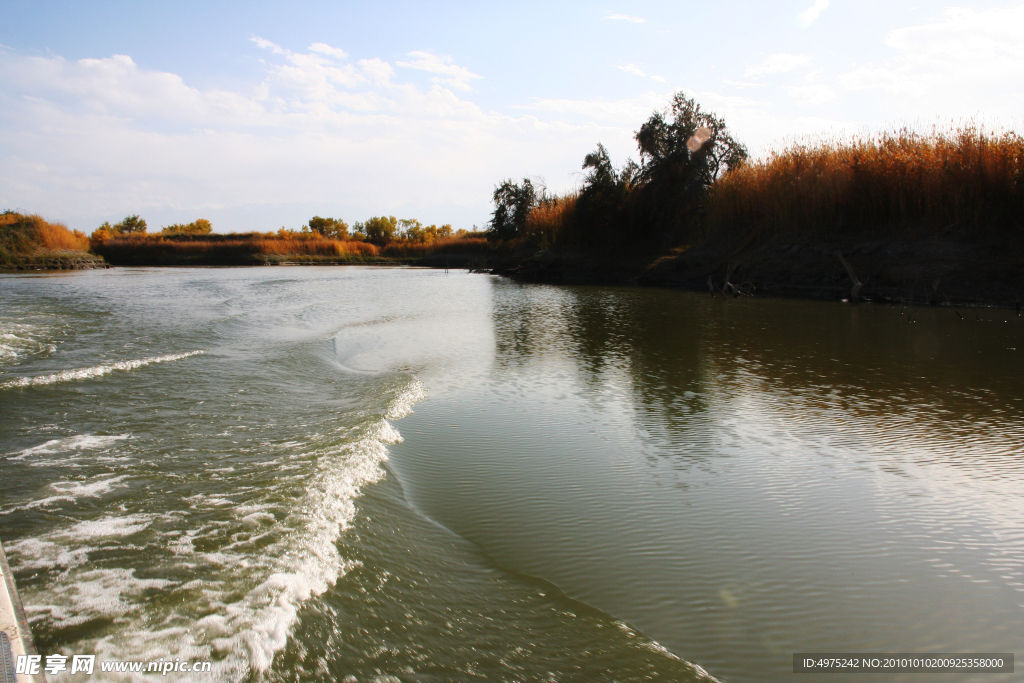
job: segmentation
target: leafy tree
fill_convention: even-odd
[[[311,231],[329,238],[342,240],[347,239],[349,235],[348,231],[349,227],[347,223],[340,219],[330,218],[323,218],[315,215],[308,223],[308,226]]]
[[[354,224],[354,230],[356,235],[370,242],[381,245],[385,245],[396,239],[398,232],[398,219],[393,216],[387,217],[381,216],[370,218],[364,222]]]
[[[505,180],[495,188],[492,198],[495,206],[487,237],[492,239],[503,240],[514,239],[524,234],[527,220],[530,210],[536,204],[537,194],[533,184],[528,178],[524,178],[521,184],[517,184],[510,179]]]
[[[121,222],[114,224],[111,228],[113,232],[121,234],[140,233],[145,233],[147,229],[146,221],[137,215],[131,215],[124,218]]]
[[[604,144],[598,143],[597,149],[585,156],[582,166],[583,170],[590,169],[590,172],[585,175],[585,183],[588,187],[603,188],[613,187],[618,181],[618,176],[612,164]]]
[[[694,100],[680,92],[675,94],[668,110],[652,114],[636,134],[640,155],[640,164],[634,173],[638,191],[630,200],[630,233],[664,245],[683,238],[698,222],[702,197],[717,178],[743,165],[748,156],[746,148],[732,137],[722,119],[705,110]]]
[[[678,175],[681,170],[700,189],[705,189],[725,173],[742,165],[748,157],[747,149],[732,137],[728,131],[724,120],[705,110],[693,99],[678,91],[674,96],[667,111],[654,113],[636,134],[641,159],[640,178],[641,182],[651,182],[665,176]]]

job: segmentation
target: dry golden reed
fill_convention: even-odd
[[[755,238],[768,238],[784,232],[827,233],[858,231],[899,231],[909,235],[934,234],[948,231],[977,232],[1009,229],[1024,233],[1024,139],[1015,133],[993,133],[973,124],[922,134],[906,128],[871,136],[794,145],[736,170],[715,183],[707,198],[700,239],[740,230]]]
[[[480,237],[451,237],[437,239],[430,242],[418,242],[400,241],[392,242],[382,249],[381,255],[396,258],[408,258],[423,257],[427,255],[441,252],[456,253],[460,254],[485,252],[490,248],[487,239]]]
[[[572,219],[576,206],[577,194],[572,193],[558,197],[542,202],[530,210],[526,220],[526,234],[532,236],[543,244],[552,245],[559,243],[559,237],[567,233],[572,224]]]

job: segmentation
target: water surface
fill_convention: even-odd
[[[1015,312],[899,308],[772,300],[730,300],[676,291],[523,285],[490,276],[412,269],[275,267],[244,269],[130,269],[65,275],[0,277],[1,530],[42,652],[95,653],[107,658],[212,658],[220,680],[492,681],[701,680],[764,681],[788,679],[794,651],[1019,651],[1024,629],[1024,369],[1024,326]],[[1011,677],[947,675],[947,680],[1007,680]]]

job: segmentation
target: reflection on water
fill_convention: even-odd
[[[702,667],[723,682],[789,680],[793,651],[1020,651],[1024,632],[1024,325],[1015,312],[924,310],[761,299],[731,300],[669,290],[523,285],[492,277],[413,269],[309,268],[118,270],[58,277],[1,277],[0,315],[0,527],[42,650],[134,659],[210,658],[220,680],[343,681],[700,681]],[[946,675],[949,680],[1011,680],[1000,676]]]
[[[1022,346],[1022,323],[1014,312],[988,311],[964,320],[949,309],[913,310],[913,321],[899,308],[769,300],[730,300],[672,291],[534,286],[494,281],[494,364],[467,383],[453,377],[431,379],[445,388],[402,424],[406,439],[392,461],[417,507],[475,542],[505,566],[552,581],[570,595],[625,619],[676,653],[729,681],[785,679],[794,651],[1015,651],[1024,632],[1024,504],[1024,393],[1024,375],[1015,347]]]

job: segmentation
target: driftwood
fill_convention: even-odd
[[[846,270],[853,284],[850,296],[851,301],[857,300],[863,285],[855,273],[851,265],[846,260],[838,249],[835,253]]]

